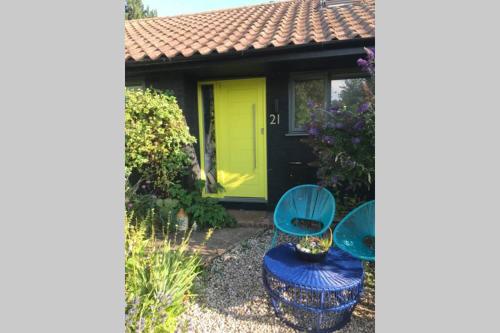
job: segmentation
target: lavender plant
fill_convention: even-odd
[[[160,242],[148,237],[144,226],[150,223],[142,223],[136,226],[130,223],[131,218],[127,215],[125,223],[125,253],[126,257],[125,268],[125,288],[126,292],[125,327],[125,332],[174,332],[177,325],[177,318],[184,310],[185,302],[191,295],[192,284],[199,271],[200,259],[197,254],[191,254],[187,253],[189,238],[189,234],[177,245],[172,244],[168,237]]]
[[[357,60],[357,65],[371,76],[362,82],[361,90],[364,95],[364,101],[354,108],[347,105],[337,104],[328,109],[315,107],[311,104],[312,113],[311,119],[306,126],[307,130],[310,135],[306,141],[312,148],[317,159],[313,164],[317,168],[317,174],[320,185],[336,190],[340,188],[354,194],[353,202],[365,199],[361,193],[368,193],[373,189],[375,165],[375,48],[365,48],[367,57]],[[343,92],[347,95],[347,88]]]

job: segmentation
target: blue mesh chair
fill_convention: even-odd
[[[332,194],[326,189],[316,185],[300,185],[289,190],[282,196],[277,205],[274,214],[274,223],[275,229],[271,247],[275,246],[278,234],[280,231],[286,234],[302,237],[305,236],[318,236],[323,234],[330,226],[333,221],[335,213],[335,200]],[[315,231],[305,227],[302,223],[304,221],[313,223],[319,226]]]
[[[375,200],[364,203],[348,213],[337,226],[334,231],[334,243],[342,250],[357,258],[364,260],[371,261],[375,261]]]

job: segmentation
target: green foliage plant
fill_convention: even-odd
[[[209,228],[213,228],[217,229],[225,227],[232,227],[236,225],[236,221],[232,216],[228,214],[227,210],[219,204],[216,199],[212,198],[198,198],[192,206],[187,209],[188,213],[197,224],[199,228],[204,229]]]
[[[177,181],[188,172],[190,161],[185,147],[197,141],[190,135],[189,130],[181,110],[178,105],[175,97],[152,89],[126,89],[125,94],[125,162],[126,174],[134,174],[139,178],[150,182],[150,184],[142,184],[143,187],[149,186],[158,194],[165,193],[170,185]]]
[[[202,229],[213,228],[217,229],[225,227],[232,227],[236,225],[236,220],[227,211],[224,207],[220,205],[216,199],[202,196],[202,190],[205,186],[205,182],[201,180],[198,180],[195,185],[195,191],[190,192],[186,190],[179,185],[175,184],[169,188],[169,193],[170,197],[178,200],[180,205],[188,214],[191,221],[197,224],[198,228]]]
[[[329,229],[329,238],[310,236],[304,237],[299,241],[298,246],[301,251],[313,254],[316,254],[326,252],[331,247],[333,239],[331,229]]]
[[[132,223],[137,225],[142,224],[145,229],[146,235],[149,236],[153,235],[163,237],[168,233],[176,230],[176,214],[180,207],[177,200],[168,198],[162,199],[150,194],[139,194],[128,200],[126,210],[129,214],[133,214]]]

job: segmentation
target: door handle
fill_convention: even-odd
[[[255,104],[252,104],[253,123],[253,132],[252,130],[253,136],[253,156],[254,170],[255,170],[257,165],[256,158],[256,109]]]

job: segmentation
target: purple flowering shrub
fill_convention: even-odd
[[[355,196],[354,201],[362,200],[363,193],[373,190],[375,165],[375,95],[374,91],[375,73],[375,49],[365,49],[367,54],[365,58],[360,59],[356,62],[365,72],[369,73],[370,77],[362,81],[362,85],[359,90],[363,95],[363,102],[355,106],[338,103],[326,110],[322,108],[312,108],[311,118],[305,127],[310,135],[306,141],[312,148],[317,160],[311,164],[317,167],[317,175],[321,186],[345,190]],[[345,86],[344,90],[350,88]]]

